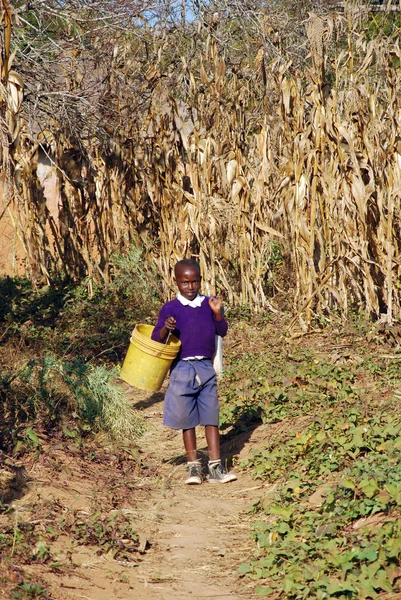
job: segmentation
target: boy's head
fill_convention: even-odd
[[[176,263],[174,270],[174,280],[182,296],[188,300],[193,300],[197,295],[199,291],[201,283],[200,266],[194,259],[184,259]]]

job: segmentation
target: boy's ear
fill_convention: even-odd
[[[174,277],[173,275],[173,281],[176,285],[177,284],[176,279],[175,275]]]

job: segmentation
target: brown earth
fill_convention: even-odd
[[[131,395],[134,406],[142,410],[146,423],[146,433],[140,441],[140,469],[136,459],[121,467],[112,449],[108,455],[98,449],[99,456],[93,456],[93,447],[86,448],[88,458],[72,444],[65,448],[55,440],[43,440],[42,453],[38,460],[27,469],[29,480],[23,496],[13,502],[16,522],[35,522],[40,518],[42,527],[46,528],[46,514],[43,507],[47,506],[60,515],[74,513],[76,518],[92,513],[96,507],[104,513],[121,509],[132,518],[133,526],[139,534],[139,550],[131,561],[114,560],[111,552],[99,555],[99,547],[80,545],[67,534],[60,535],[50,546],[53,561],[48,565],[19,565],[16,557],[9,580],[21,581],[20,570],[34,581],[40,581],[54,600],[105,600],[116,599],[159,600],[198,599],[235,600],[256,598],[251,587],[237,575],[237,569],[251,553],[254,545],[251,536],[249,511],[253,499],[260,497],[264,484],[259,484],[243,473],[238,472],[238,481],[223,485],[184,486],[185,459],[182,453],[181,435],[162,426],[162,394],[143,393],[132,388],[126,391]],[[262,427],[222,443],[224,458],[231,464],[246,456],[251,442],[265,435]],[[199,444],[202,463],[207,461],[203,430],[199,430]],[[0,592],[0,598],[8,598],[11,586]]]

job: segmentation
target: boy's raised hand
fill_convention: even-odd
[[[216,320],[221,320],[222,318],[222,298],[214,297],[209,297],[209,305],[214,314]]]

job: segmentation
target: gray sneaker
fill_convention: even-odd
[[[237,476],[233,473],[228,473],[221,463],[219,462],[214,464],[209,464],[209,480],[208,478],[209,483],[220,483],[222,484],[231,482],[237,480]]]
[[[201,464],[199,461],[187,462],[188,470],[188,476],[186,480],[185,479],[185,484],[190,485],[197,485],[202,484],[202,479]]]

